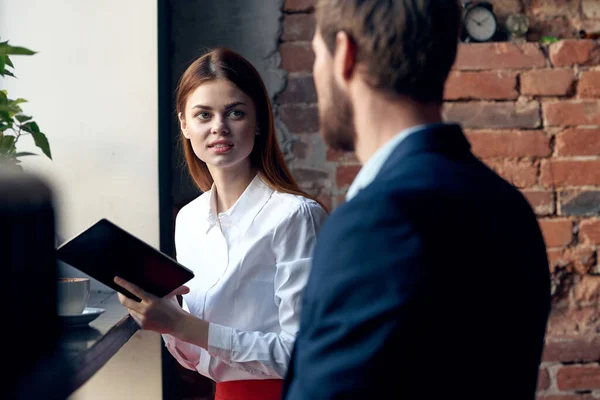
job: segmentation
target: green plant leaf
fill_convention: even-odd
[[[24,123],[32,119],[32,117],[31,116],[27,116],[23,114],[18,114],[14,117],[21,123]]]
[[[2,77],[5,73],[5,68],[6,60],[7,56],[0,56],[0,75],[2,75]]]
[[[560,40],[556,37],[552,36],[541,36],[543,37],[539,41],[543,44],[549,44],[554,43],[559,41]]]
[[[14,66],[11,60],[10,61],[10,57],[8,55],[5,57],[5,61],[6,65],[11,67],[14,68]]]
[[[9,119],[6,121],[1,121],[0,119],[0,134],[8,129],[12,129],[13,123],[13,121]]]
[[[18,98],[18,99],[12,101],[14,105],[15,104],[20,104],[28,102],[27,100],[22,98]]]
[[[4,135],[1,142],[0,143],[0,153],[5,154],[9,154],[14,151],[15,136],[9,135]]]
[[[36,54],[36,52],[26,48],[17,46],[12,46],[7,43],[9,42],[4,42],[0,43],[0,56],[11,55],[9,54],[16,55],[32,55]]]
[[[40,131],[39,127],[36,122],[32,121],[30,121],[20,126],[21,129],[27,132],[32,134],[37,133],[41,132]]]
[[[6,69],[3,74],[3,75],[10,76],[16,78],[16,76],[10,71]]]
[[[30,152],[18,152],[14,154],[14,157],[22,157],[26,156],[37,155],[37,154]]]
[[[36,122],[31,121],[21,125],[21,129],[25,130],[27,132],[31,133],[33,137],[35,145],[40,148],[45,155],[52,160],[49,144],[45,134],[41,132]]]
[[[35,145],[42,150],[42,151],[48,158],[52,159],[51,154],[49,143],[45,134],[41,132],[36,132],[38,133],[32,133],[32,135],[34,139]]]
[[[4,102],[1,98],[0,101],[0,111],[8,111],[10,119],[11,118],[22,112],[22,111],[21,107],[17,104],[21,104],[23,99],[15,100],[8,99],[5,104],[1,104]]]

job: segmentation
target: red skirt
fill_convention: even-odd
[[[283,384],[283,380],[279,379],[271,379],[267,380],[247,380],[220,382],[216,383],[215,395],[214,400],[279,400],[281,399]]]

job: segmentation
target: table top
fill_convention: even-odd
[[[105,310],[96,319],[83,326],[65,326],[60,342],[59,347],[71,362],[76,372],[71,381],[70,393],[74,392],[98,371],[135,333],[140,328],[128,314],[126,308],[121,305],[115,292],[95,292],[90,295],[87,307],[98,308]]]

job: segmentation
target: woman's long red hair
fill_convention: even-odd
[[[301,190],[290,173],[276,138],[272,108],[268,93],[260,76],[251,63],[238,54],[230,50],[222,48],[217,48],[200,57],[189,66],[181,77],[176,93],[176,113],[185,117],[185,105],[190,94],[204,82],[222,79],[233,83],[253,100],[256,108],[257,124],[261,133],[255,137],[254,147],[250,155],[251,165],[260,172],[270,187],[276,191],[303,196],[314,200],[324,207],[320,201]],[[195,155],[190,140],[185,138],[182,133],[183,149],[189,172],[198,187],[205,192],[212,188],[213,180],[206,164]]]

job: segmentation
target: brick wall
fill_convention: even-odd
[[[462,123],[475,153],[492,168],[524,192],[537,214],[548,246],[549,266],[553,276],[553,307],[539,383],[539,398],[550,400],[590,399],[600,397],[600,266],[598,260],[600,245],[600,41],[569,39],[544,47],[534,42],[520,43],[461,44],[457,61],[448,81],[445,94],[444,115],[446,119]],[[280,49],[282,68],[288,72],[286,89],[275,98],[278,119],[294,138],[289,161],[294,174],[304,188],[317,195],[334,209],[339,203],[360,167],[353,155],[334,152],[325,148],[318,134],[316,99],[311,73],[313,57],[310,42],[314,31],[313,0],[286,0]],[[569,28],[561,33],[600,28],[600,0],[533,0],[524,2],[507,0],[494,2],[500,12],[524,11],[532,17],[532,35],[556,34],[560,21]]]
[[[600,330],[600,269],[596,258],[600,244],[600,115],[600,44],[590,40],[567,40],[547,46],[530,43],[517,44],[503,43],[461,45],[458,59],[446,85],[444,115],[446,119],[462,122],[475,153],[491,167],[524,192],[538,215],[546,241],[553,279],[554,305],[548,329],[548,340],[540,382],[541,394],[572,393],[579,391],[600,390],[600,342],[598,334]]]

